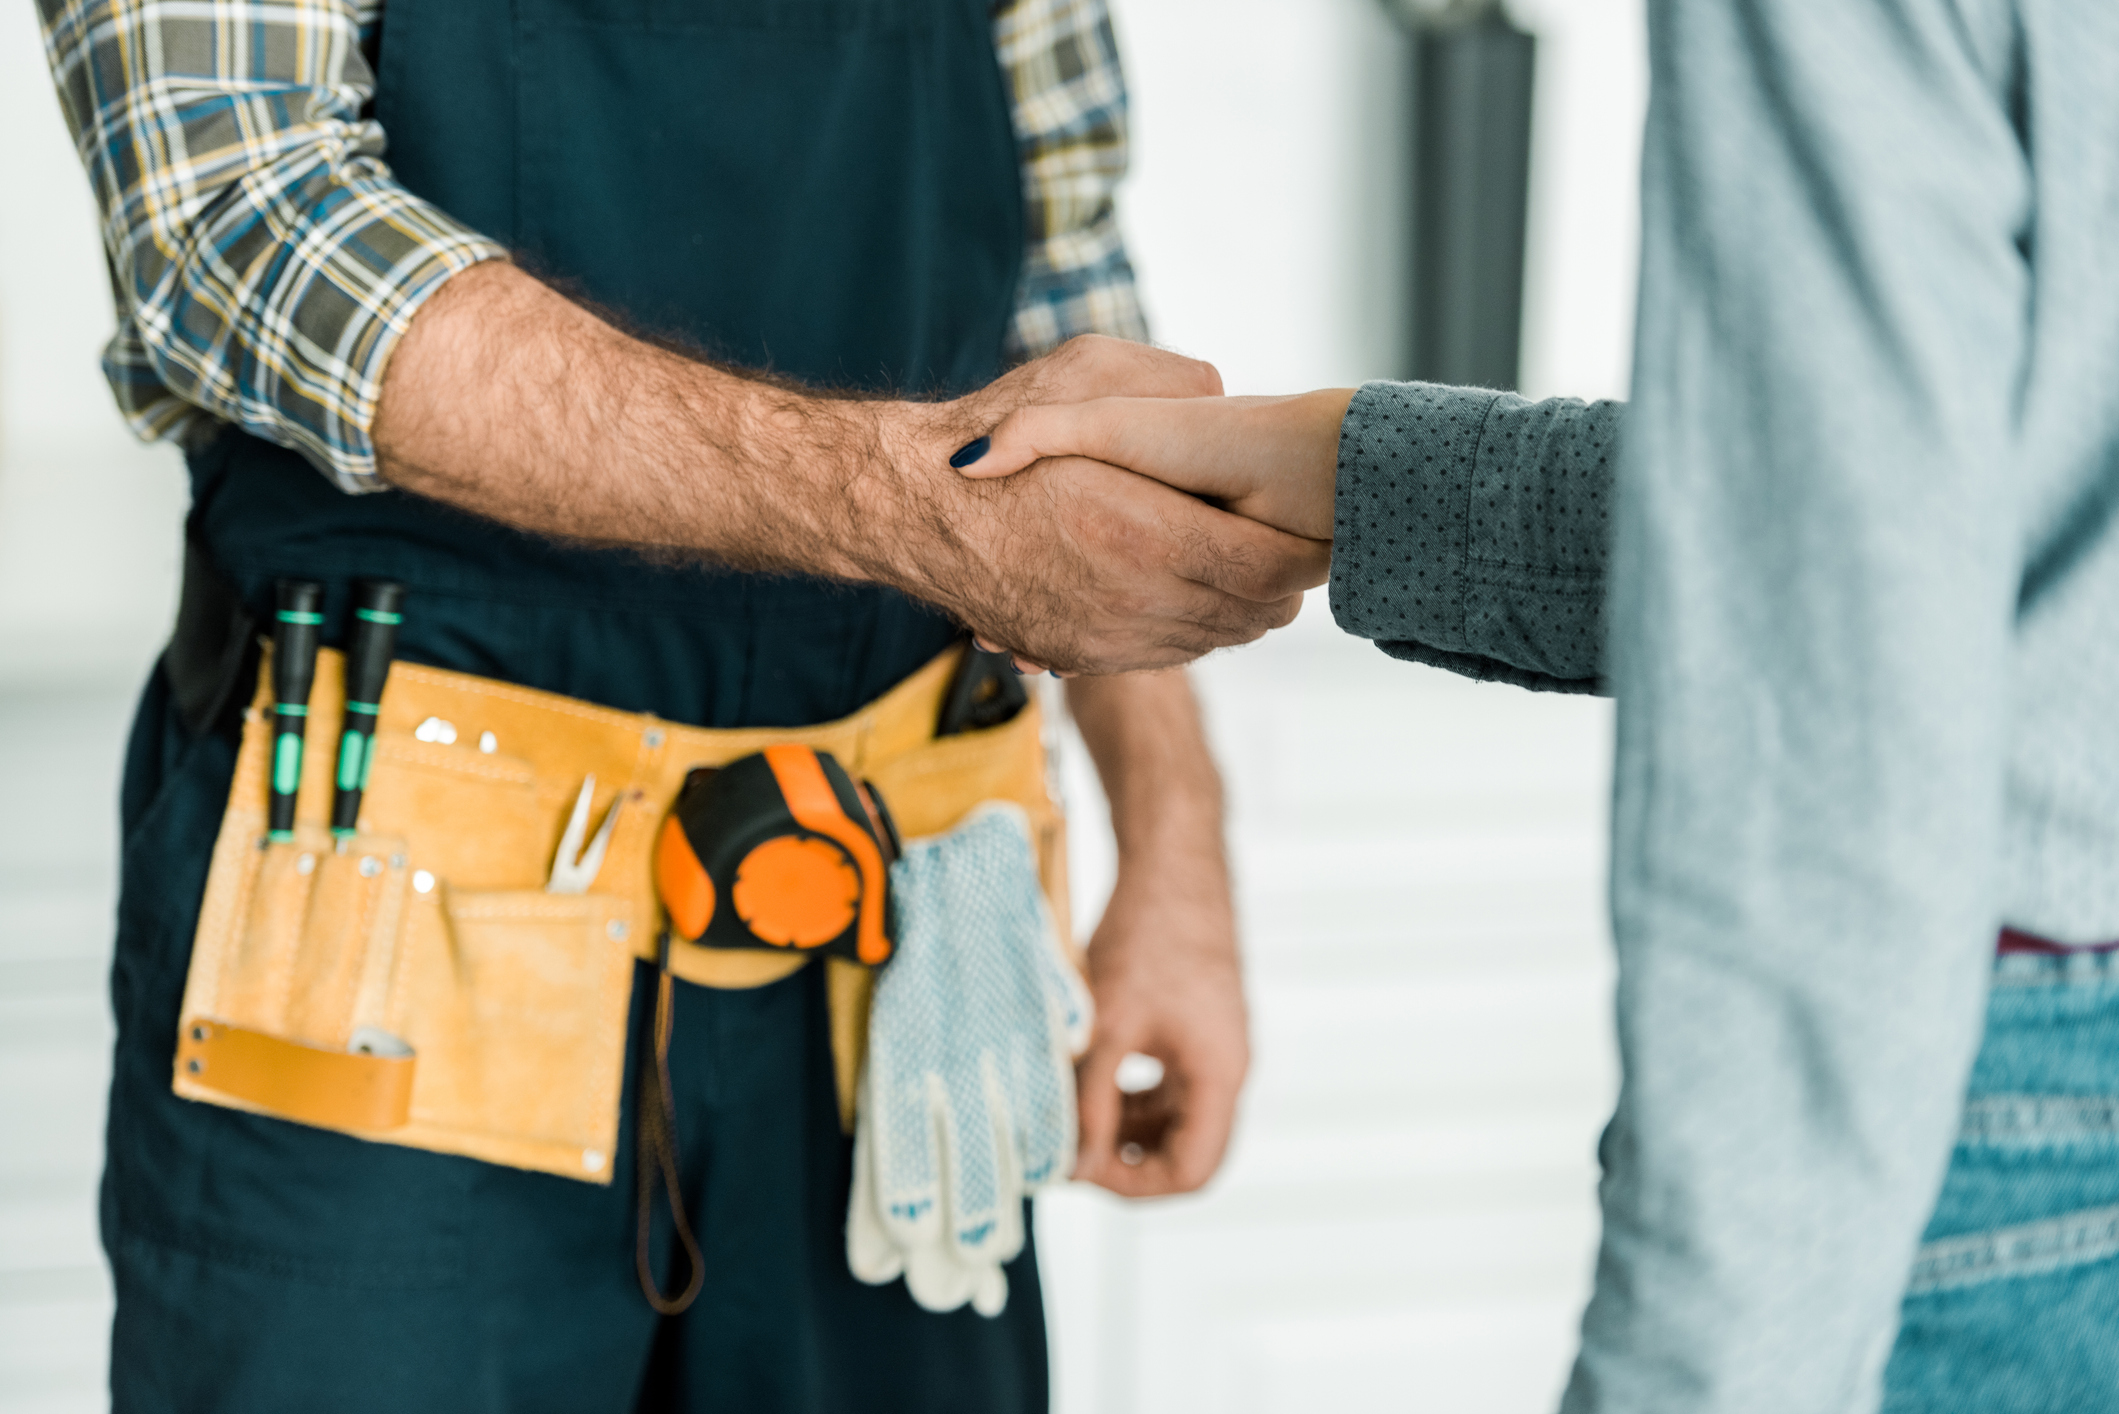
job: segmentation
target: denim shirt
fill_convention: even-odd
[[[2119,939],[2119,205],[2119,10],[2104,0],[1655,0],[1644,176],[1643,265],[1632,407],[1615,457],[1618,409],[1401,385],[1364,388],[1343,431],[1333,602],[1340,623],[1400,655],[1536,687],[1611,690],[1618,704],[1612,880],[1624,1086],[1602,1146],[1604,1237],[1567,1411],[1866,1411],[1874,1407],[1912,1257],[1951,1152],[2001,924],[2073,944]],[[1579,648],[1600,604],[1603,655]]]

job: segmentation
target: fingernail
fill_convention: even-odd
[[[1008,666],[1013,673],[1019,676],[1023,675],[1023,669],[1015,664],[1012,659]]]
[[[979,461],[990,450],[991,437],[982,436],[962,447],[948,460],[952,469],[962,469]]]

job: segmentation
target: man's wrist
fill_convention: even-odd
[[[947,456],[970,435],[965,411],[959,404],[876,401],[840,405],[860,420],[861,453],[845,470],[842,499],[846,512],[844,554],[848,577],[882,584],[946,609],[961,609],[959,589],[977,559],[968,534],[980,518],[973,484],[948,469]]]

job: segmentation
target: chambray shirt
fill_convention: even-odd
[[[505,251],[395,182],[384,160],[387,136],[368,114],[381,0],[38,0],[46,53],[66,118],[96,194],[120,323],[103,363],[120,409],[139,436],[189,442],[227,423],[300,451],[347,492],[382,490],[370,435],[387,358],[419,307],[450,275]],[[1026,210],[1026,249],[1007,352],[1032,357],[1081,332],[1144,339],[1145,330],[1112,196],[1127,167],[1126,91],[1104,0],[1002,0],[992,6],[996,57],[1010,85]]]
[[[1644,180],[1643,264],[1633,402],[1614,456],[1618,409],[1413,386],[1371,384],[1353,401],[1343,433],[1332,601],[1340,623],[1402,655],[1535,686],[1611,689],[1618,704],[1612,890],[1624,1087],[1602,1149],[1604,1238],[1567,1411],[1799,1414],[1874,1409],[1912,1257],[1947,1166],[1982,1018],[1997,930],[2005,923],[2066,943],[2119,940],[2119,5],[2093,0],[1655,0]]]

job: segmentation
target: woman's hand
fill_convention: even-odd
[[[1011,475],[1049,457],[1081,456],[1121,467],[1210,500],[1235,513],[1307,539],[1331,540],[1339,430],[1354,389],[1331,389],[1287,397],[1188,398],[1105,398],[1079,403],[1026,406],[1010,414],[995,429],[982,453],[974,442],[952,461],[965,476],[983,478]]]

